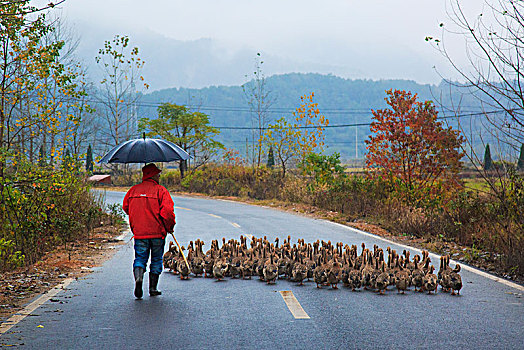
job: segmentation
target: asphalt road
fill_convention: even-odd
[[[221,282],[197,277],[184,282],[169,272],[162,273],[159,286],[164,295],[154,298],[146,297],[140,301],[134,300],[132,274],[133,248],[130,242],[120,248],[113,258],[93,273],[70,284],[67,289],[45,303],[0,337],[0,345],[16,345],[28,349],[178,349],[239,349],[243,348],[274,349],[416,348],[439,349],[524,349],[524,311],[522,291],[465,270],[461,272],[464,284],[460,298],[444,293],[432,295],[409,292],[404,296],[390,290],[383,296],[368,291],[352,292],[346,288],[317,290],[313,281],[302,286],[280,279],[275,285],[268,285],[256,279],[249,281],[227,279]],[[186,245],[189,240],[202,239],[207,243],[212,239],[237,238],[242,234],[267,235],[270,240],[291,235],[294,242],[299,237],[309,241],[320,239],[356,244],[364,242],[371,247],[374,243],[385,249],[388,245],[401,252],[403,248],[335,224],[265,208],[226,201],[208,200],[200,198],[175,197],[177,221],[175,233],[180,243]],[[291,290],[310,319],[295,319],[279,291]],[[107,203],[121,202],[125,193],[106,192]],[[438,257],[432,260],[438,269]]]

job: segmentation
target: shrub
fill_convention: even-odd
[[[89,187],[84,181],[84,175],[80,171],[80,164],[73,161],[57,169],[36,165],[19,158],[16,167],[7,168],[4,177],[0,178],[0,238],[9,243],[9,248],[4,249],[0,264],[3,269],[10,268],[18,264],[32,264],[43,254],[53,248],[58,244],[63,244],[85,235],[97,222],[102,210],[100,199],[94,194],[89,191]]]
[[[221,179],[217,180],[215,188],[213,192],[217,195],[224,196],[238,196],[240,192],[241,187],[239,183],[230,178],[223,178],[225,179]]]
[[[162,171],[160,179],[162,185],[164,185],[171,188],[176,188],[180,187],[181,183],[181,179],[180,172],[179,170],[171,170],[167,169]]]
[[[20,251],[16,249],[14,242],[11,240],[7,240],[4,238],[0,238],[0,271],[3,271],[22,266],[24,263],[25,257]]]

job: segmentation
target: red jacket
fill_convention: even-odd
[[[166,234],[173,231],[175,223],[174,203],[167,189],[152,179],[146,179],[140,184],[134,186],[126,193],[123,203],[123,209],[129,216],[130,225],[135,239],[165,238]]]

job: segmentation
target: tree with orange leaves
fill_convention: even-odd
[[[444,202],[454,190],[461,186],[458,175],[462,165],[461,158],[465,155],[461,152],[460,147],[464,140],[458,131],[448,127],[444,127],[441,122],[437,121],[437,111],[431,101],[417,102],[417,94],[413,95],[409,92],[388,89],[386,101],[390,108],[378,110],[372,110],[373,120],[370,127],[373,134],[366,141],[368,152],[366,156],[366,165],[372,176],[378,176],[390,181],[397,193],[411,205],[434,205]]]
[[[325,116],[321,114],[318,107],[318,103],[314,102],[314,92],[308,95],[301,96],[301,103],[299,107],[297,107],[293,113],[295,120],[295,127],[300,130],[296,140],[299,149],[300,161],[304,160],[308,154],[317,151],[323,152],[324,140],[324,127],[329,125],[329,121]]]

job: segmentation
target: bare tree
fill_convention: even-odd
[[[524,137],[524,1],[508,0],[484,1],[484,11],[474,18],[469,18],[459,0],[450,0],[448,10],[449,23],[441,23],[442,35],[440,39],[427,36],[426,40],[433,42],[438,49],[443,55],[465,83],[458,83],[447,80],[449,84],[459,88],[478,99],[483,107],[485,120],[489,123],[488,131],[494,131],[496,137],[500,142],[509,144],[516,152]],[[445,46],[447,35],[460,36],[465,40],[465,46],[468,63],[467,68],[460,64],[455,54]],[[492,111],[501,111],[496,113]]]
[[[107,146],[115,146],[128,139],[137,133],[137,127],[136,104],[139,98],[139,91],[143,88],[147,89],[148,85],[144,82],[144,78],[139,74],[145,62],[139,56],[139,51],[137,47],[129,48],[129,37],[117,35],[110,41],[105,41],[104,47],[99,50],[99,55],[95,58],[98,65],[102,69],[103,78],[100,83],[101,87],[97,99],[101,108],[98,109],[103,119],[107,122],[104,137]]]
[[[1,15],[8,16],[23,16],[47,10],[52,9],[66,1],[66,0],[51,1],[44,5],[39,7],[37,6],[30,6],[30,0],[0,0],[0,6],[8,8],[10,9]],[[17,7],[13,7],[9,8],[10,5],[17,5]]]
[[[252,116],[251,122],[252,126],[252,161],[253,165],[260,166],[263,149],[263,138],[265,130],[270,122],[269,111],[275,100],[267,86],[266,78],[262,70],[263,60],[262,62],[260,53],[257,53],[255,60],[255,65],[252,79],[246,83],[242,85],[243,91],[251,112]]]
[[[485,0],[483,6],[483,11],[473,18],[469,17],[463,4],[458,0],[449,0],[448,16],[451,22],[439,24],[443,31],[441,38],[427,37],[443,55],[458,74],[463,82],[454,82],[447,80],[450,87],[450,96],[462,91],[464,96],[471,95],[479,101],[482,108],[481,114],[484,130],[489,135],[499,160],[491,169],[485,169],[480,151],[475,149],[475,136],[479,138],[484,147],[488,141],[472,119],[457,118],[458,125],[466,136],[466,154],[478,173],[482,176],[489,188],[485,193],[494,203],[490,212],[494,215],[493,223],[485,222],[495,234],[498,250],[503,246],[509,264],[521,266],[524,261],[522,251],[524,244],[524,197],[518,189],[523,187],[524,179],[513,170],[518,151],[524,138],[524,1],[512,0]],[[462,65],[454,52],[445,45],[448,35],[463,37],[465,42],[467,65]],[[451,108],[454,115],[461,116],[460,96],[458,103]],[[474,135],[474,128],[480,135]]]

